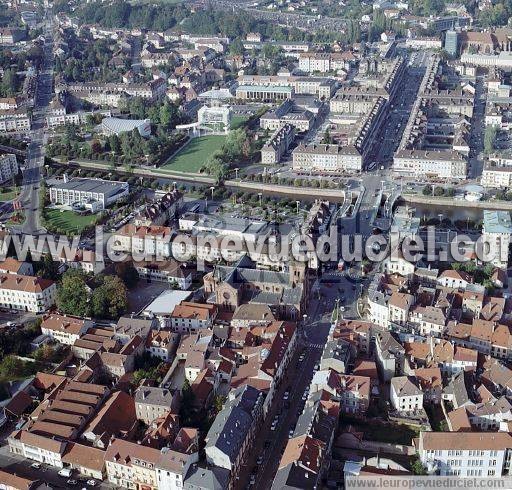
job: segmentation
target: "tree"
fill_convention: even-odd
[[[115,272],[118,277],[120,277],[128,289],[130,289],[136,286],[138,282],[139,278],[137,271],[131,263],[124,262],[120,262],[115,264]]]
[[[128,307],[127,292],[126,286],[118,276],[104,276],[102,284],[93,291],[92,296],[92,309],[94,316],[104,318],[116,319],[127,311]]]
[[[79,270],[70,268],[66,271],[62,277],[62,281],[57,290],[57,306],[62,313],[70,314],[80,316],[88,316],[89,312],[89,291],[85,281],[85,277],[83,272]]]
[[[160,124],[166,128],[169,128],[176,116],[177,111],[175,107],[167,99],[160,108],[159,115]]]
[[[108,137],[108,144],[110,148],[110,150],[116,154],[119,154],[121,150],[121,143],[118,135],[115,134]]]
[[[434,195],[437,196],[443,196],[445,192],[443,187],[439,186],[437,186],[434,191]]]
[[[426,471],[418,457],[415,457],[415,458],[411,465],[411,469],[413,474],[416,475],[426,475]]]
[[[423,195],[427,196],[432,195],[432,190],[433,190],[431,185],[430,184],[426,184],[428,185],[425,185],[422,191]]]
[[[195,394],[192,389],[188,380],[186,378],[182,386],[181,393],[182,398],[180,408],[180,419],[184,426],[192,425],[195,400]]]
[[[101,153],[103,149],[100,141],[96,139],[93,139],[91,143],[91,149],[93,153]]]
[[[487,126],[485,130],[484,137],[484,150],[486,154],[492,153],[495,149],[496,138],[498,130],[496,126]]]
[[[36,263],[36,272],[37,276],[46,279],[57,280],[59,276],[59,268],[58,263],[53,260],[51,254],[46,254],[42,256],[41,261]]]
[[[226,400],[226,398],[222,396],[218,395],[214,398],[213,405],[214,409],[216,413],[219,413],[221,411]]]
[[[5,70],[3,74],[2,81],[0,85],[0,91],[3,97],[10,97],[14,96],[18,92],[19,86],[19,82],[17,74],[15,69],[11,68]]]
[[[40,362],[47,363],[53,362],[56,354],[56,349],[52,346],[48,344],[45,344],[40,347],[33,353],[34,359]]]
[[[324,144],[332,144],[333,140],[332,139],[332,135],[331,137],[329,128],[326,128],[321,143]]]
[[[244,46],[242,40],[239,38],[235,38],[229,47],[229,51],[232,56],[238,56],[243,55],[244,51]]]
[[[17,357],[13,355],[9,355],[3,359],[0,364],[0,376],[4,377],[13,378],[17,378],[23,376],[25,370],[23,361]]]

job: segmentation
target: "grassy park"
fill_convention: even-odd
[[[86,228],[94,224],[97,220],[97,216],[93,214],[81,215],[69,210],[53,209],[46,209],[44,215],[46,224],[52,229],[59,230],[61,233],[66,234],[80,233]]]
[[[164,170],[192,173],[199,173],[199,170],[205,162],[215,151],[220,149],[225,139],[225,135],[210,135],[198,137],[193,139],[187,144],[160,168]]]

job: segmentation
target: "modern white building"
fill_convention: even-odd
[[[90,206],[94,209],[104,209],[119,200],[129,195],[129,186],[126,182],[87,178],[73,178],[69,180],[65,176],[62,181],[53,185],[50,188],[50,200],[53,204],[69,206],[77,205]]]
[[[0,157],[0,183],[2,183],[12,179],[18,174],[19,170],[17,159],[15,154],[2,154]]]
[[[512,167],[492,167],[486,166],[483,170],[481,180],[481,185],[487,188],[509,189],[512,185]]]
[[[198,111],[198,122],[203,125],[211,126],[215,127],[220,126],[224,129],[229,129],[232,115],[232,112],[229,106],[215,105],[210,106],[204,105]]]
[[[114,117],[107,117],[102,120],[101,126],[104,133],[108,135],[118,135],[126,132],[130,132],[136,129],[142,137],[149,137],[151,134],[151,123],[150,119],[138,120],[123,119]]]
[[[465,179],[467,174],[467,162],[460,153],[453,151],[431,151],[421,150],[403,149],[397,151],[394,156],[393,163],[393,170],[397,173],[402,175],[420,177],[418,176],[427,177],[454,179]]]
[[[496,478],[509,474],[512,451],[512,435],[506,432],[421,432],[417,444],[417,449],[420,460],[429,473],[437,474],[443,476],[450,476]]]

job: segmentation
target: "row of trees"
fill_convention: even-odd
[[[188,16],[190,10],[184,4],[178,3],[175,5],[168,3],[153,4],[145,3],[136,4],[118,0],[111,3],[84,3],[73,13],[84,23],[97,24],[109,28],[135,28],[159,31],[164,31],[173,27]]]
[[[453,197],[455,194],[455,189],[451,187],[446,188],[442,186],[436,186],[435,189],[429,184],[428,184],[424,186],[422,191],[423,195],[427,196],[431,196],[433,195],[439,197],[443,196],[448,197]]]

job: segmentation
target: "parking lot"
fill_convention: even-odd
[[[39,464],[35,462],[13,454],[9,450],[8,446],[4,442],[0,449],[0,467],[10,472],[26,478],[42,481],[53,488],[57,489],[61,488],[66,489],[72,488],[89,489],[95,488],[100,489],[112,489],[116,487],[85,477],[80,477],[75,470],[70,477],[62,476],[58,475],[59,469],[45,464]]]

